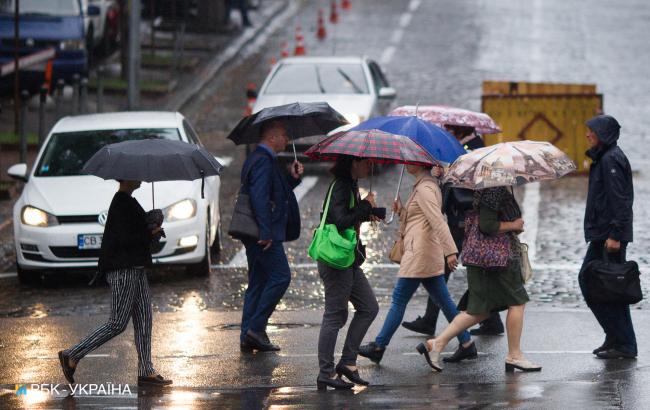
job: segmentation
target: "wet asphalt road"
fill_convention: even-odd
[[[341,13],[341,23],[328,27],[328,39],[320,44],[315,38],[317,2],[300,2],[297,16],[279,23],[280,28],[244,51],[238,61],[213,80],[183,111],[199,129],[206,143],[217,155],[231,157],[233,161],[222,177],[223,224],[227,225],[244,153],[223,138],[244,111],[246,82],[261,84],[269,68],[269,61],[280,54],[281,42],[292,39],[294,23],[302,23],[309,55],[338,55],[365,54],[379,61],[399,95],[393,105],[437,103],[480,109],[480,82],[488,79],[522,81],[594,82],[605,96],[605,111],[617,117],[623,126],[621,145],[629,157],[635,172],[635,243],[629,247],[629,257],[639,261],[643,272],[650,256],[647,252],[650,190],[647,141],[650,122],[650,96],[647,78],[650,52],[645,40],[650,37],[650,6],[639,0],[617,2],[593,1],[588,7],[578,0],[421,1],[356,0],[351,11]],[[560,397],[581,398],[582,407],[640,408],[639,388],[649,378],[642,359],[623,369],[594,361],[586,352],[601,342],[596,322],[587,312],[578,292],[576,274],[586,247],[581,235],[587,179],[573,177],[517,192],[523,203],[539,192],[538,214],[524,208],[527,227],[538,226],[527,239],[536,249],[536,277],[528,287],[532,300],[530,310],[560,315],[531,315],[527,320],[525,349],[547,337],[552,345],[539,350],[570,352],[534,357],[546,365],[542,378],[549,377],[541,395],[548,408],[562,408]],[[29,342],[47,356],[85,333],[72,322],[79,314],[98,324],[108,312],[107,288],[87,288],[85,279],[69,275],[64,278],[49,278],[42,288],[21,287],[14,276],[0,279],[0,318],[0,328],[19,334],[39,325],[46,335],[54,332],[58,322],[70,327],[64,343]],[[199,329],[211,316],[228,315],[229,319],[219,326],[236,324],[247,275],[237,256],[241,245],[224,237],[224,248],[209,278],[192,278],[175,271],[155,272],[150,279],[161,339],[181,315]],[[386,386],[351,401],[340,396],[320,402],[336,407],[355,404],[418,407],[415,397],[433,389],[442,406],[536,407],[543,402],[512,402],[519,397],[537,397],[537,386],[530,387],[526,376],[519,387],[504,379],[481,379],[481,389],[465,387],[474,371],[467,367],[450,379],[447,372],[424,384],[413,374],[413,382],[398,394],[392,384],[408,373],[407,369],[381,371],[376,382]],[[300,204],[303,218],[302,238],[286,247],[294,272],[293,283],[278,309],[301,325],[287,334],[278,333],[282,345],[298,340],[315,340],[323,294],[314,266],[305,253],[329,181],[325,165],[310,164]],[[244,378],[223,384],[218,377],[203,384],[198,376],[213,367],[164,367],[183,386],[227,387],[258,386],[256,390],[224,392],[217,396],[236,406],[252,398],[268,405],[311,403],[315,392],[305,387],[284,391],[265,388],[311,385],[315,357],[292,359],[295,368],[279,359],[270,359],[270,376],[251,383]],[[363,232],[371,260],[365,267],[385,313],[394,281],[395,270],[385,257],[398,227],[381,225]],[[398,176],[396,167],[378,172],[373,185],[381,203],[389,205]],[[647,305],[644,301],[635,307],[635,319],[641,347],[647,335]],[[61,378],[48,361],[40,361],[29,375],[40,374],[40,381]],[[13,360],[0,383],[26,381],[23,368]],[[106,349],[130,355],[131,339],[128,335],[110,343]],[[215,402],[211,391],[190,392],[178,397],[197,397],[197,406]],[[454,275],[449,286],[456,297],[465,289],[463,271]],[[407,317],[416,317],[424,303],[424,295],[419,292]],[[109,374],[119,374],[114,360],[97,359]],[[225,329],[210,329],[211,338],[233,338]],[[11,346],[8,332],[0,332],[0,352]],[[494,359],[484,372],[503,376]],[[170,405],[167,395],[147,403]],[[644,291],[650,287],[648,276],[642,274]],[[185,357],[181,346],[169,355]],[[408,194],[408,179],[401,196]],[[383,316],[372,325],[377,330]],[[416,339],[407,339],[408,350]],[[503,340],[494,348],[503,350]],[[566,322],[559,332],[555,325]]]

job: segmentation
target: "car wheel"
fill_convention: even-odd
[[[206,222],[205,242],[204,251],[204,255],[203,259],[199,262],[195,264],[191,264],[186,267],[186,272],[191,275],[195,276],[204,277],[209,276],[210,272],[211,260],[211,255],[209,243],[209,239],[210,229],[208,224]]]
[[[26,285],[35,285],[39,284],[41,279],[40,274],[36,271],[26,270],[22,269],[16,261],[15,267],[16,265],[16,270],[19,282]]]

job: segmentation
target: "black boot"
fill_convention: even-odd
[[[369,385],[369,382],[361,378],[359,374],[358,370],[352,370],[345,365],[341,364],[336,366],[336,373],[340,376],[338,377],[344,376],[353,383],[366,386]]]
[[[477,351],[474,341],[468,347],[464,347],[460,343],[457,349],[452,356],[443,358],[443,361],[449,363],[454,363],[462,361],[462,360],[475,359],[478,357]]]
[[[384,351],[385,353],[385,348],[376,345],[375,342],[371,342],[366,345],[360,346],[358,354],[369,359],[373,362],[379,364],[383,357]]]
[[[414,332],[423,334],[428,335],[435,335],[435,326],[432,326],[423,318],[419,316],[414,321],[408,322],[406,321],[402,322],[402,326],[407,329]]]
[[[479,328],[470,330],[470,335],[500,335],[504,333],[504,326],[498,313],[492,313],[489,318],[481,322]]]
[[[346,382],[339,377],[334,378],[324,377],[319,375],[317,378],[317,389],[320,391],[325,391],[329,387],[339,390],[348,390],[353,388],[354,384]]]

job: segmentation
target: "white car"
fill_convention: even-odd
[[[40,278],[42,274],[79,269],[96,270],[102,235],[109,205],[118,187],[118,182],[82,174],[81,170],[86,161],[104,145],[131,139],[166,138],[201,145],[198,135],[179,112],[123,112],[65,117],[56,123],[39,152],[32,170],[28,170],[26,164],[16,164],[8,170],[9,175],[25,182],[24,189],[13,208],[13,222],[17,273],[21,282],[28,283]],[[201,199],[201,180],[155,182],[155,207],[162,209],[165,217],[163,224],[166,236],[152,252],[154,264],[186,265],[188,273],[206,275],[210,272],[211,254],[217,252],[220,245],[219,176],[205,178],[205,199]],[[144,183],[133,194],[145,210],[152,209],[152,184]]]
[[[103,44],[106,47],[114,46],[119,35],[119,6],[116,0],[81,0],[81,9],[84,13],[84,27],[86,35],[86,44],[89,51]]]
[[[396,91],[390,86],[378,64],[367,57],[291,57],[280,60],[272,69],[259,91],[252,112],[257,112],[264,108],[296,102],[326,102],[346,117],[349,123],[348,128],[355,126],[369,118],[378,115],[386,115],[389,111],[391,102],[396,96]],[[317,141],[311,138],[296,139],[296,147],[298,151],[303,151]]]

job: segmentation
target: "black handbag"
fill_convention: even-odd
[[[586,287],[586,298],[589,303],[602,304],[612,303],[619,304],[635,304],[643,299],[640,281],[640,275],[638,264],[634,261],[624,261],[620,263],[614,262],[609,260],[608,251],[603,251],[604,257],[602,260],[594,260],[589,262],[581,274]]]
[[[257,241],[259,238],[259,228],[251,204],[249,195],[240,191],[236,199],[236,200],[228,231],[228,234],[232,237],[239,240],[253,240]]]

